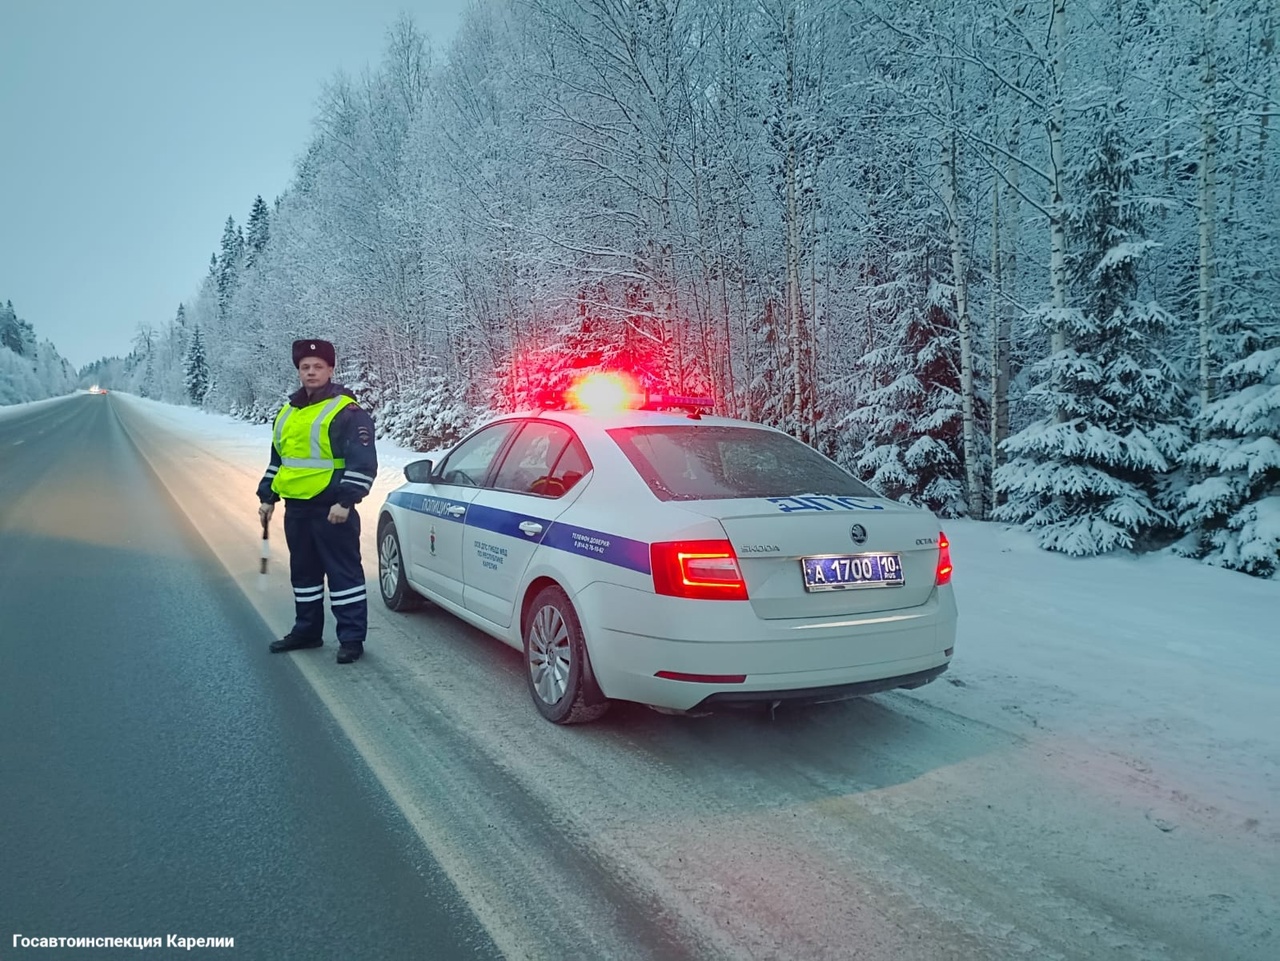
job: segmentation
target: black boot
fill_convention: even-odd
[[[270,653],[277,653],[309,648],[323,647],[323,639],[319,637],[301,637],[290,632],[280,639],[272,642],[269,647]]]
[[[336,658],[337,664],[347,664],[352,663],[360,658],[363,653],[363,645],[356,645],[340,644]]]

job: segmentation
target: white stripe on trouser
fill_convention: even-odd
[[[367,597],[366,589],[364,585],[343,590],[330,593],[330,603],[332,607],[365,601]]]
[[[323,583],[319,586],[300,588],[294,588],[295,600],[300,603],[312,602],[322,600],[324,591]]]

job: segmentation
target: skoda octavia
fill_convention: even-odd
[[[476,430],[440,458],[415,461],[404,468],[407,482],[388,496],[377,519],[379,582],[385,605],[401,611],[425,598],[523,653],[528,689],[539,712],[555,724],[594,720],[615,698],[677,713],[755,702],[823,701],[927,684],[946,670],[952,656],[957,617],[949,545],[932,513],[883,498],[823,455],[782,432],[751,422],[703,415],[704,398],[647,396],[622,379],[598,375],[570,392],[567,407],[499,417]]]

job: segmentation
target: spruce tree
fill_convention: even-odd
[[[842,460],[875,489],[889,497],[925,507],[952,518],[966,513],[958,332],[951,289],[931,276],[928,266],[928,239],[921,237],[919,250],[905,250],[890,258],[889,278],[871,293],[872,309],[890,320],[887,340],[864,355],[859,363],[875,385],[840,425],[841,432],[850,427],[863,444]]]
[[[1261,307],[1268,300],[1260,288],[1266,265],[1240,263],[1224,272],[1222,318],[1215,332],[1215,354],[1227,361],[1218,381],[1219,396],[1200,411],[1194,423],[1198,440],[1182,457],[1189,486],[1180,494],[1178,521],[1187,534],[1173,549],[1182,555],[1204,559],[1206,563],[1260,576],[1274,576],[1280,569],[1280,326]]]
[[[19,355],[23,354],[22,332],[11,300],[9,300],[4,307],[0,309],[0,345]]]
[[[195,406],[202,406],[208,392],[209,382],[209,374],[201,328],[196,326],[184,362],[186,394]]]
[[[224,232],[221,243],[221,255],[217,260],[218,275],[217,280],[219,315],[224,322],[228,316],[232,299],[239,284],[239,274],[243,259],[244,243],[242,233],[233,218],[229,216],[224,227]]]
[[[1072,271],[1080,308],[1040,308],[1033,318],[1047,335],[1056,328],[1065,332],[1067,347],[1034,366],[1032,375],[1040,381],[1027,396],[1045,415],[1003,444],[1011,459],[995,473],[995,487],[1009,499],[993,513],[997,519],[1019,522],[1037,533],[1040,546],[1074,555],[1100,554],[1119,548],[1149,547],[1172,527],[1172,516],[1160,506],[1163,488],[1187,439],[1181,426],[1186,398],[1177,371],[1159,350],[1173,319],[1156,302],[1139,303],[1141,254],[1151,244],[1144,239],[1133,187],[1136,165],[1112,116],[1104,123],[1098,145],[1083,173],[1078,193],[1086,200],[1072,223],[1073,246]]]
[[[269,236],[269,215],[267,206],[260,195],[255,199],[248,222],[248,227],[245,245],[245,269],[252,267],[259,259],[268,244]]]

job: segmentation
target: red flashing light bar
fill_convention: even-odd
[[[655,392],[640,388],[632,376],[619,372],[597,371],[581,377],[567,390],[558,396],[550,393],[542,395],[540,402],[543,407],[560,407],[580,410],[591,413],[605,414],[637,409],[652,410],[667,408],[685,409],[693,412],[714,407],[714,399],[708,396],[682,395]]]

